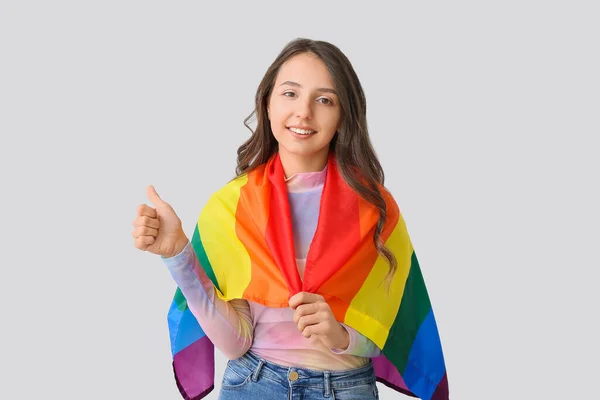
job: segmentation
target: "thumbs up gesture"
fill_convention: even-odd
[[[133,222],[134,229],[132,235],[134,239],[135,248],[168,258],[176,255],[180,253],[189,241],[182,228],[181,221],[171,206],[166,201],[162,200],[152,185],[149,185],[146,191],[147,197],[155,208],[143,204],[138,207],[137,215]]]

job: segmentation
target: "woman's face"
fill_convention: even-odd
[[[330,142],[339,127],[341,119],[341,108],[332,80],[324,63],[313,54],[303,53],[290,58],[280,69],[275,82],[267,108],[272,131],[279,145],[279,151],[282,158],[291,159],[306,158],[317,159],[326,161]]]

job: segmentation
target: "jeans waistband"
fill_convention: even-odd
[[[257,381],[259,377],[268,379],[287,385],[294,386],[315,387],[324,388],[326,395],[333,389],[356,386],[375,382],[376,378],[372,362],[362,367],[343,371],[323,371],[292,367],[283,366],[266,360],[249,351],[237,360],[233,360],[232,363],[241,365],[252,372],[252,380]]]

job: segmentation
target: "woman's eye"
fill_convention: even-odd
[[[326,98],[319,98],[318,101],[320,101],[324,104],[328,105],[332,104],[332,101]]]
[[[295,95],[295,93],[293,92],[284,92],[283,95],[287,97],[294,97]]]

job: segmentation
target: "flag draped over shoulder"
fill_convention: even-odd
[[[449,400],[447,375],[441,343],[433,311],[418,261],[398,206],[388,191],[380,187],[387,206],[387,219],[380,237],[397,259],[398,267],[390,284],[385,284],[390,265],[376,251],[373,236],[379,217],[378,210],[355,193],[342,178],[333,155],[329,157],[327,174],[322,194],[317,228],[307,256],[304,280],[300,279],[295,259],[291,220],[283,169],[278,154],[250,173],[233,180],[211,196],[201,213],[193,234],[192,245],[202,267],[213,282],[221,299],[228,300],[241,298],[271,307],[289,307],[288,298],[301,291],[321,294],[330,306],[336,318],[371,339],[383,352],[373,359],[377,380],[401,393],[427,400]],[[202,399],[214,388],[214,347],[188,308],[182,292],[177,288],[168,316],[174,372],[178,387],[184,399]]]

